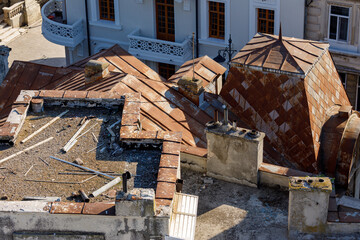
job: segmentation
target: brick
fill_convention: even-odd
[[[41,90],[39,96],[39,97],[48,98],[62,98],[65,92],[66,91],[60,90]]]
[[[63,98],[78,99],[85,99],[88,94],[88,92],[86,91],[65,91]]]
[[[155,198],[158,199],[173,199],[174,194],[176,189],[176,184],[174,183],[162,182],[158,182],[157,185],[156,189],[156,193]]]
[[[115,204],[113,203],[100,202],[97,202],[93,203],[85,203],[82,213],[88,215],[115,215]]]
[[[160,182],[167,182],[176,183],[177,177],[177,169],[167,168],[160,168],[158,172],[158,176],[157,181]]]

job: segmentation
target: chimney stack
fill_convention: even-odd
[[[203,82],[202,80],[190,77],[182,77],[178,82],[179,92],[181,93],[198,106],[199,106],[203,103],[204,99],[204,93]]]
[[[104,62],[94,60],[90,60],[85,66],[85,70],[84,68],[85,74],[85,84],[87,84],[100,80],[106,76],[109,72],[108,68],[109,64]]]
[[[325,177],[291,177],[289,180],[289,198],[288,221],[288,225],[289,237],[297,236],[298,232],[305,233],[324,233],[326,229],[328,210],[330,193],[332,192],[332,184],[329,178]]]
[[[257,131],[254,135],[252,130],[236,127],[236,123],[230,124],[225,122],[211,122],[207,124],[206,132],[208,153],[207,168],[207,175],[212,177],[253,187],[257,187],[258,183],[258,170],[263,160],[263,141],[265,134]]]

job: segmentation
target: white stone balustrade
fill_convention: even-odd
[[[43,7],[41,11],[43,21],[42,24],[42,32],[45,38],[50,41],[57,44],[62,45],[69,47],[75,47],[84,40],[84,28],[82,19],[80,19],[71,25],[63,23],[63,0],[51,0],[46,3]],[[61,16],[61,22],[57,21],[58,16]]]
[[[168,41],[145,37],[141,36],[140,29],[137,29],[128,35],[129,43],[129,53],[144,60],[147,60],[160,62],[177,65],[181,65],[188,60],[191,59],[192,53],[192,46],[191,42],[189,38],[180,43]]]
[[[21,27],[24,21],[24,6],[25,2],[23,1],[16,3],[9,7],[5,7],[3,8],[4,16],[4,21],[9,25],[13,27]]]

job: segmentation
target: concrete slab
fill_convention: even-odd
[[[53,66],[66,66],[65,51],[64,46],[59,45],[52,43],[44,38],[41,31],[41,26],[42,22],[40,21],[28,27],[27,32],[20,37],[15,39],[6,45],[12,49],[9,56],[9,67],[14,60],[28,61],[41,64]]]

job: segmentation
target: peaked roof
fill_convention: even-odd
[[[204,130],[205,124],[212,119],[214,108],[210,105],[207,107],[206,112],[201,109],[176,90],[154,71],[139,60],[116,45],[108,49],[65,68],[54,67],[50,67],[35,63],[15,61],[11,67],[3,83],[0,87],[0,126],[5,122],[13,104],[21,90],[55,90],[88,91],[123,93],[141,93],[142,102],[141,107],[141,120],[144,131],[155,131],[159,130],[172,131],[179,131],[183,133],[183,142],[182,151],[198,155],[203,156],[207,153],[206,149],[206,138]],[[84,65],[91,59],[109,62],[109,67],[110,73],[102,79],[89,84],[85,84]],[[215,72],[214,74],[222,74],[222,69],[220,73]]]
[[[275,35],[257,33],[236,55],[230,63],[262,68],[262,70],[275,70],[275,71],[305,75],[310,71],[313,66],[325,52],[328,48],[330,44],[307,40],[285,37],[279,37]]]
[[[165,79],[159,75],[156,71],[153,70],[140,60],[133,56],[123,49],[118,45],[115,45],[107,49],[106,49],[96,54],[86,58],[82,60],[71,65],[70,68],[83,70],[86,64],[90,60],[96,60],[106,62],[110,64],[109,71],[113,72],[117,72],[130,74],[137,77],[140,77],[149,79],[165,81]]]
[[[205,87],[211,82],[219,75],[225,74],[226,68],[217,63],[212,59],[206,55],[205,56],[198,58],[194,59],[194,66],[195,78],[202,79],[203,81],[203,87]],[[185,62],[175,74],[168,79],[168,82],[175,83],[177,83],[181,78],[182,77],[186,76],[187,77],[192,77],[193,75],[193,60],[188,60],[190,61]]]

